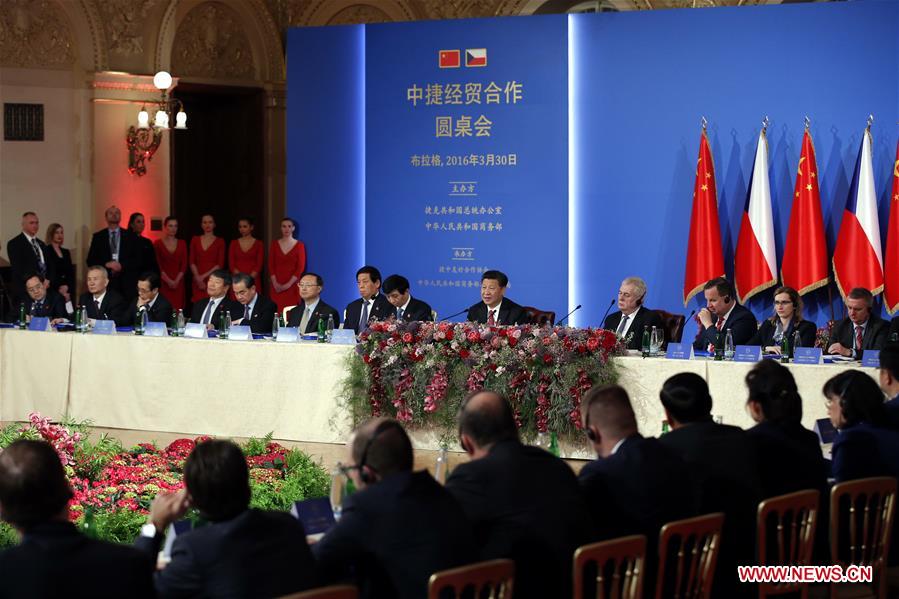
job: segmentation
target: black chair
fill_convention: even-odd
[[[534,307],[527,306],[523,307],[528,315],[530,323],[539,326],[546,324],[553,326],[555,322],[556,314],[554,311],[546,311],[540,310]]]
[[[685,316],[682,314],[675,314],[661,310],[655,310],[663,322],[666,335],[664,345],[666,348],[668,342],[680,343],[685,323]]]

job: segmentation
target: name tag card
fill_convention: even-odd
[[[815,425],[814,429],[820,440],[821,444],[829,444],[834,442],[836,434],[836,430],[829,418],[824,418],[822,419],[817,419]]]
[[[92,332],[93,334],[110,335],[116,335],[116,326],[114,321],[110,320],[96,320]]]
[[[172,547],[177,536],[181,535],[188,532],[192,529],[192,522],[189,520],[180,520],[172,523],[167,530],[164,545],[162,550],[163,556],[167,559],[171,559],[171,553]]]
[[[207,339],[207,332],[206,325],[199,323],[187,323],[185,326],[184,336],[190,338],[203,339]]]
[[[247,325],[232,325],[229,331],[228,339],[235,341],[245,341],[252,340],[252,336],[251,327]]]
[[[33,331],[51,331],[50,321],[48,317],[32,317],[31,321],[30,321],[28,326],[28,330]]]
[[[332,331],[331,342],[332,344],[343,345],[356,345],[356,339],[355,332],[351,329],[335,329]]]
[[[689,360],[693,358],[693,347],[691,343],[669,343],[667,348],[666,355],[666,359],[683,360]]]
[[[823,353],[821,348],[808,348],[798,347],[794,349],[794,355],[793,362],[796,364],[823,364]]]
[[[167,328],[165,323],[150,321],[146,323],[145,332],[145,336],[154,337],[164,337],[168,336]]]
[[[329,497],[323,497],[294,502],[290,513],[302,523],[305,530],[306,535],[313,535],[323,533],[327,531],[335,524],[335,520]]]
[[[279,343],[295,343],[298,339],[298,334],[299,330],[298,327],[284,327],[279,329],[277,337],[275,341]]]
[[[879,356],[880,350],[875,350],[870,349],[868,350],[864,350],[862,357],[861,366],[866,367],[879,368],[880,366]]]
[[[735,347],[734,362],[758,362],[761,358],[761,346],[737,345]]]

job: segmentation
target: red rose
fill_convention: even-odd
[[[470,357],[470,351],[466,349],[462,349],[460,350],[459,351],[459,357],[464,360]]]
[[[552,344],[552,338],[548,336],[544,337],[543,336],[542,342],[544,346],[548,346]]]
[[[508,342],[511,347],[514,347],[518,342],[518,338],[517,338],[513,336],[509,336],[508,338]]]
[[[474,343],[480,340],[480,336],[477,330],[472,330],[467,333],[467,337],[468,341]]]
[[[545,354],[543,357],[543,362],[546,364],[551,364],[553,360],[552,361],[552,356],[549,354]]]
[[[370,356],[371,355],[366,354],[364,355],[363,356],[363,360],[365,364],[369,364],[371,359]]]
[[[445,336],[446,340],[450,341],[453,340],[454,336],[454,331],[451,329],[445,332]]]
[[[595,351],[599,346],[599,340],[595,337],[591,337],[587,342],[587,348],[591,351]]]
[[[402,336],[402,338],[403,342],[407,343],[411,343],[413,341],[413,337],[412,333],[408,332],[405,332]]]

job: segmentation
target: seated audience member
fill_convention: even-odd
[[[358,334],[367,328],[370,320],[385,320],[396,311],[381,291],[381,275],[378,269],[372,266],[364,266],[356,272],[357,287],[361,297],[346,306],[343,328],[352,329]]]
[[[888,398],[884,405],[888,424],[894,431],[899,431],[899,344],[891,343],[881,350],[879,359],[880,363],[879,376],[880,386]]]
[[[316,332],[319,320],[323,320],[327,325],[328,317],[332,317],[335,326],[339,325],[340,319],[337,310],[322,300],[320,296],[323,286],[323,278],[316,273],[306,272],[301,277],[298,286],[301,303],[290,312],[287,323],[288,327],[299,327],[300,334],[310,334]]]
[[[656,311],[643,307],[643,303],[647,290],[646,282],[638,277],[628,277],[622,281],[618,293],[617,306],[620,311],[610,314],[605,320],[603,328],[607,330],[614,331],[619,338],[627,339],[627,349],[641,349],[643,332],[644,328],[648,326],[650,331],[655,327],[665,332],[664,323]]]
[[[70,315],[67,311],[65,302],[62,296],[49,289],[49,283],[42,274],[33,274],[30,276],[26,275],[25,286],[27,297],[19,304],[24,304],[26,319],[29,323],[32,317],[48,317],[53,325],[68,319]],[[17,319],[19,311],[17,307],[13,316]]]
[[[68,503],[73,495],[58,455],[52,446],[42,441],[20,440],[14,442],[0,453],[0,510],[3,519],[23,535],[19,544],[0,552],[0,577],[3,597],[24,597],[43,599],[74,596],[98,598],[153,597],[152,574],[156,561],[131,547],[92,539],[82,535],[68,518]]]
[[[113,320],[119,326],[128,326],[132,323],[127,308],[127,304],[124,298],[116,291],[109,288],[109,281],[106,268],[102,266],[90,266],[86,274],[86,284],[88,291],[80,296],[79,304],[85,307],[89,323],[93,324],[97,320]]]
[[[187,458],[184,468],[185,488],[178,492],[158,495],[151,504],[149,520],[134,544],[155,561],[169,525],[182,517],[189,506],[195,507],[208,524],[177,536],[172,547],[170,564],[155,573],[155,586],[159,597],[275,597],[311,588],[314,584],[314,563],[302,524],[287,512],[265,511],[249,508],[251,493],[246,459],[239,447],[230,441],[210,440],[198,444]]]
[[[700,330],[694,345],[694,349],[710,351],[724,343],[727,329],[731,330],[734,345],[746,345],[757,332],[758,326],[755,318],[751,312],[737,302],[732,284],[727,279],[720,277],[709,281],[704,288],[704,296],[708,305],[699,311]]]
[[[238,273],[233,276],[232,289],[235,297],[240,305],[237,313],[231,313],[237,324],[251,326],[251,333],[259,335],[272,335],[274,316],[278,308],[272,301],[258,293],[253,277],[244,273]]]
[[[413,472],[413,450],[408,436],[398,421],[383,418],[370,421],[359,427],[348,445],[352,467],[349,473],[359,490],[345,501],[340,520],[313,548],[321,579],[328,582],[341,578],[349,569],[355,573],[355,582],[362,590],[361,596],[372,599],[388,598],[416,599],[426,596],[429,577],[435,572],[477,561],[477,551],[471,526],[461,508],[448,491],[435,481],[427,471]]]
[[[764,320],[757,332],[748,344],[761,346],[768,353],[780,354],[782,339],[786,337],[791,349],[794,345],[794,334],[798,331],[801,341],[801,347],[814,347],[817,329],[814,323],[804,320],[802,316],[803,303],[797,291],[790,287],[779,287],[774,294],[774,315]]]
[[[409,281],[401,275],[391,275],[384,280],[383,289],[385,296],[394,308],[394,314],[397,320],[401,320],[409,322],[416,321],[433,321],[431,305],[411,296]]]
[[[218,328],[221,316],[225,311],[229,311],[233,320],[239,317],[244,311],[244,306],[229,298],[228,293],[232,280],[230,273],[225,269],[216,269],[209,276],[207,280],[207,297],[201,299],[193,305],[190,322],[204,324],[209,330]]]
[[[481,297],[482,301],[470,307],[467,314],[467,320],[492,326],[497,325],[508,325],[523,324],[528,322],[528,314],[520,305],[504,297],[505,291],[508,284],[508,277],[502,272],[495,270],[488,270],[483,273],[481,279]]]
[[[591,540],[592,520],[573,472],[565,462],[540,448],[523,445],[519,440],[517,427],[511,407],[505,399],[490,390],[473,393],[464,403],[459,414],[460,443],[472,460],[455,468],[446,483],[447,489],[454,495],[473,524],[482,559],[510,558],[514,560],[516,573],[515,598],[570,597],[573,552],[580,545]]]
[[[881,350],[888,340],[888,324],[877,316],[872,310],[874,299],[870,291],[862,288],[855,288],[850,291],[845,300],[848,316],[834,325],[827,343],[827,353],[840,355],[856,359],[860,359],[864,350],[869,349]]]
[[[148,271],[139,276],[136,284],[137,296],[131,303],[127,312],[134,319],[138,310],[146,310],[148,321],[168,323],[171,318],[172,306],[165,297],[160,294],[160,276],[156,272]]]

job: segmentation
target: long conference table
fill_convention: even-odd
[[[24,421],[33,410],[53,419],[66,415],[77,420],[90,420],[94,426],[139,431],[234,437],[263,436],[272,431],[274,439],[312,443],[344,443],[352,426],[339,398],[351,346],[304,342],[285,344],[264,340],[252,341],[151,337],[24,331],[0,328],[0,421]],[[713,413],[727,423],[747,428],[754,425],[747,411],[744,378],[753,364],[711,361],[707,359],[677,360],[625,356],[614,359],[619,371],[619,380],[631,396],[642,434],[658,436],[664,415],[658,394],[664,380],[679,372],[693,372],[707,379],[713,399]],[[826,380],[852,365],[790,365],[803,399],[803,425],[813,429],[816,419],[827,417],[821,390]],[[441,431],[416,430],[411,433],[416,449],[438,449]],[[590,457],[585,446],[562,447],[568,458]],[[874,378],[877,369],[864,368]]]

